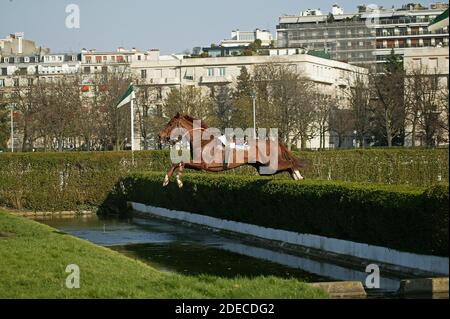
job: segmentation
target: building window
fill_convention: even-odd
[[[139,62],[140,60],[141,62],[141,56],[139,55],[137,57]]]
[[[33,84],[33,80],[34,79],[30,78],[28,80],[28,86],[32,86]]]
[[[156,94],[157,96],[157,100],[162,100],[162,89],[163,88],[159,87],[158,86]]]
[[[86,74],[89,74],[90,72],[90,67],[84,67],[84,68],[83,72]]]
[[[13,85],[14,87],[18,87],[19,85],[19,80],[20,79],[17,78],[13,79]]]
[[[0,79],[0,87],[4,87],[5,85],[5,80],[4,79]]]
[[[214,76],[214,68],[208,68],[208,76],[210,77]]]
[[[6,76],[7,74],[7,68],[2,68],[1,70],[1,74],[2,76]]]
[[[219,68],[219,73],[221,77],[226,76],[226,70],[223,66],[222,68]]]
[[[147,70],[141,70],[141,79],[146,79],[147,77]]]

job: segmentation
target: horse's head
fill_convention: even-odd
[[[165,142],[175,142],[171,140],[171,134],[174,129],[183,129],[189,132],[193,131],[193,128],[195,119],[188,115],[180,115],[178,112],[160,132],[159,135],[160,141]],[[200,121],[200,130],[203,130],[207,128],[206,124]]]
[[[172,131],[180,126],[181,117],[179,113],[177,113],[161,131],[160,130],[159,137],[160,141],[165,142],[170,142],[170,138],[171,134]]]

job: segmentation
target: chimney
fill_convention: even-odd
[[[153,61],[159,61],[160,53],[159,49],[151,49],[149,52],[148,56],[148,60]]]
[[[23,41],[24,33],[22,32],[16,32],[14,35],[14,39],[17,39],[18,41],[18,47],[17,51],[18,54],[22,54],[23,52]]]

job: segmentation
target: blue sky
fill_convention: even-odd
[[[78,51],[83,48],[102,50],[115,50],[119,45],[128,48],[135,47],[142,50],[158,48],[165,54],[176,53],[198,46],[206,46],[212,43],[218,43],[221,39],[228,38],[232,29],[251,30],[256,28],[269,29],[274,34],[279,15],[295,14],[308,8],[318,8],[327,13],[335,1],[340,4],[346,12],[354,12],[357,5],[364,1],[346,0],[337,1],[321,0],[309,1],[290,0],[146,0],[0,0],[0,37],[19,31],[25,32],[25,37],[34,40],[39,44],[51,48],[53,52]],[[65,7],[72,3],[80,7],[80,29],[69,29],[65,27],[66,14]],[[393,5],[397,7],[409,1],[391,0],[367,1],[389,8]],[[422,3],[427,6],[430,1]]]

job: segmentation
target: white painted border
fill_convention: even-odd
[[[383,247],[315,235],[298,233],[277,229],[267,228],[255,225],[221,219],[203,215],[180,211],[176,211],[158,207],[149,206],[139,203],[129,202],[134,210],[141,213],[147,213],[162,217],[206,226],[214,228],[248,235],[270,240],[278,241],[342,255],[346,255],[363,259],[373,262],[377,262],[426,271],[449,276],[449,258],[425,255],[421,255],[405,252]]]

